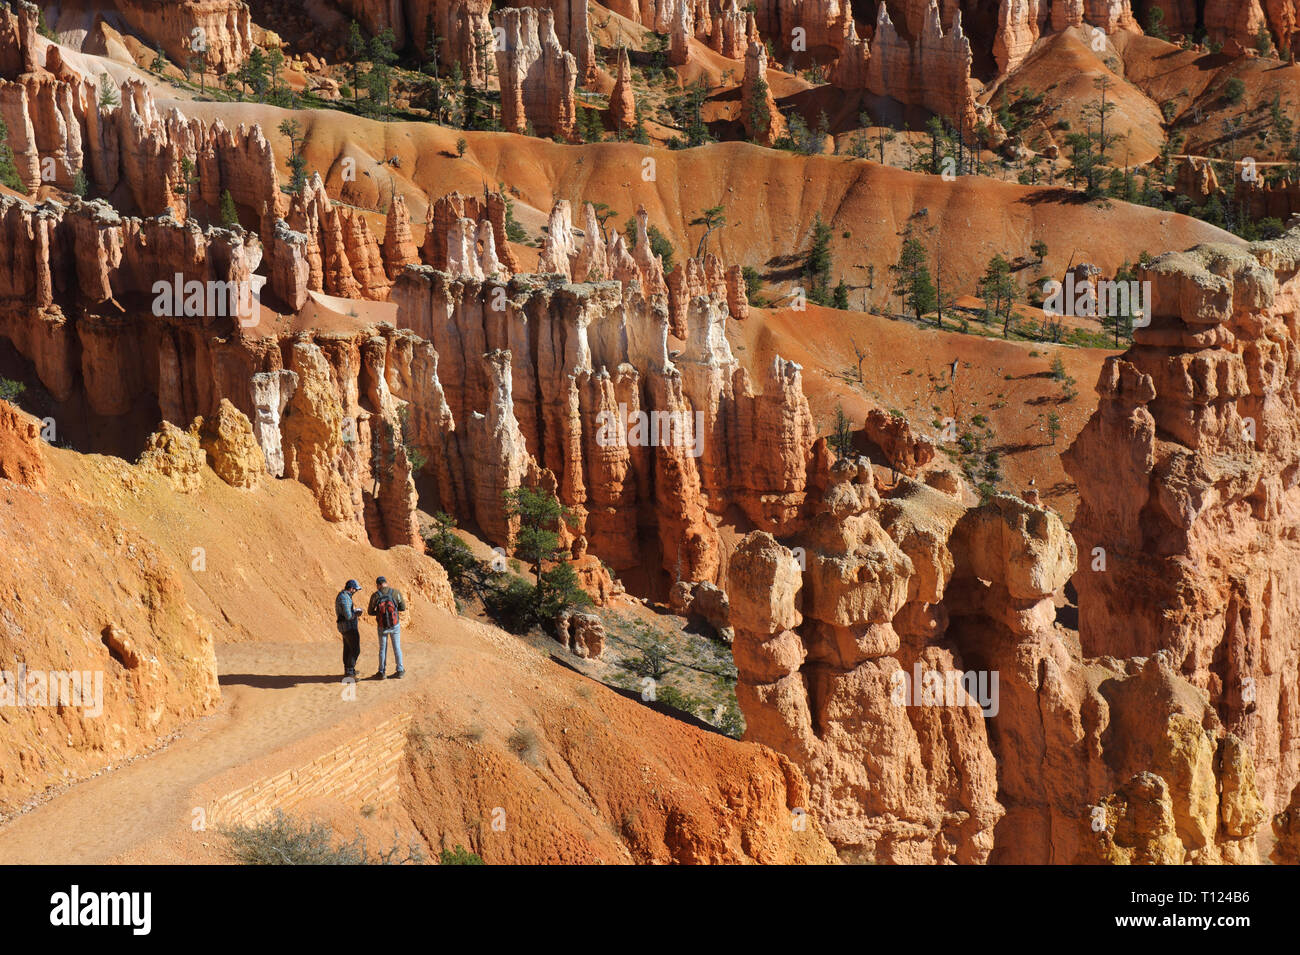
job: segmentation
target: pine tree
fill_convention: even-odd
[[[12,149],[9,143],[9,132],[6,124],[2,116],[0,116],[0,184],[20,193],[26,194],[27,190],[19,175]]]
[[[912,309],[918,322],[923,320],[924,316],[938,308],[937,294],[927,262],[927,254],[923,243],[913,235],[904,239],[898,263],[890,268],[899,276],[894,292],[902,298],[905,305]]]
[[[285,190],[292,194],[300,194],[306,186],[306,159],[302,152],[305,142],[300,124],[296,120],[284,119],[278,127],[280,133],[290,140],[290,153],[287,161],[290,171],[290,181]]]
[[[980,294],[984,301],[986,318],[1001,319],[1005,322],[1013,301],[1015,288],[1011,275],[1011,266],[1004,256],[997,254],[990,259],[984,274],[978,283]]]
[[[534,623],[549,625],[559,612],[568,606],[587,602],[571,565],[567,562],[568,552],[560,543],[558,529],[571,518],[571,512],[553,496],[527,487],[517,487],[503,493],[507,515],[519,522],[514,542],[516,554],[530,565],[537,582],[533,592],[532,607]]]
[[[273,102],[277,102],[279,98],[279,74],[284,62],[284,55],[278,47],[272,47],[266,57],[270,95]]]
[[[99,88],[98,104],[100,108],[109,109],[117,107],[120,103],[120,98],[111,76],[106,72],[101,74]]]
[[[371,100],[382,116],[387,116],[391,106],[391,94],[392,68],[398,57],[394,50],[395,38],[391,28],[386,28],[378,34],[372,37],[369,46],[369,51],[372,67],[364,79]]]
[[[268,83],[266,54],[258,47],[254,47],[240,70],[242,80],[249,88],[256,99],[261,102],[266,93]]]
[[[719,205],[705,210],[699,215],[690,221],[691,226],[703,226],[705,231],[701,237],[697,248],[696,255],[697,259],[707,252],[708,246],[708,239],[712,232],[724,226],[726,222],[726,217],[723,211],[723,206]]]
[[[227,189],[222,191],[220,198],[220,202],[219,213],[222,224],[227,228],[232,228],[240,223],[237,208],[229,190]]]
[[[815,216],[812,228],[812,242],[805,259],[802,273],[808,299],[818,305],[827,305],[831,303],[830,279],[833,262],[829,244],[831,236],[831,227],[822,221],[819,211]]]
[[[641,145],[649,145],[650,142],[647,130],[645,129],[641,103],[634,96],[635,116],[635,125],[632,137],[632,141]]]
[[[350,25],[346,43],[347,52],[350,59],[349,65],[352,77],[352,86],[354,106],[357,102],[362,81],[361,65],[366,51],[366,45],[358,23],[354,19]]]
[[[845,310],[849,310],[849,289],[844,280],[840,280],[833,291],[831,304],[835,309]]]
[[[771,126],[772,119],[768,102],[768,96],[769,88],[764,77],[760,75],[756,79],[752,96],[750,114],[751,138],[755,140],[761,140],[766,137]]]

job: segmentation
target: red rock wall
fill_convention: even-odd
[[[1300,353],[1292,320],[1300,290],[1295,277],[1300,261],[1300,237],[1293,232],[1281,240],[1241,248],[1205,247],[1158,257],[1143,276],[1152,283],[1152,324],[1136,330],[1134,345],[1124,355],[1107,361],[1098,384],[1101,406],[1064,457],[1067,469],[1080,487],[1080,506],[1073,528],[1083,556],[1075,582],[1079,595],[1081,637],[1086,653],[1131,656],[1165,653],[1175,669],[1207,694],[1222,724],[1242,739],[1257,768],[1261,796],[1274,812],[1281,809],[1300,776],[1300,726],[1292,703],[1300,692],[1300,585],[1297,546],[1292,533],[1300,468],[1300,411],[1296,383]]]
[[[238,0],[113,0],[113,4],[129,26],[153,43],[160,45],[171,61],[182,66],[191,61],[197,45],[206,46],[207,69],[218,74],[232,72],[240,67],[253,47],[251,15],[247,4]]]
[[[497,67],[502,93],[502,125],[506,130],[521,133],[530,125],[538,136],[570,139],[574,134],[576,111],[575,87],[579,74],[578,61],[572,53],[564,50],[556,36],[553,12],[549,10],[523,9],[502,9],[494,20],[496,28],[504,30],[504,48],[496,51]]]

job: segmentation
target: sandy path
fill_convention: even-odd
[[[321,642],[289,644],[231,644],[218,647],[218,664],[223,700],[215,713],[189,724],[167,749],[77,785],[0,829],[0,864],[103,864],[142,844],[190,823],[194,789],[206,781],[310,737],[338,723],[430,686],[440,653],[435,643],[403,640],[408,675],[401,681],[360,681],[354,702],[344,702],[339,681],[340,650],[337,644]],[[377,639],[364,631],[359,673],[374,673]]]

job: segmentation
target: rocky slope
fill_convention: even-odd
[[[190,720],[211,710],[219,699],[212,621],[196,611],[186,596],[181,565],[92,494],[60,487],[47,479],[40,423],[0,400],[0,504],[5,516],[0,533],[0,572],[8,583],[0,600],[0,696],[4,702],[5,733],[10,742],[0,756],[0,813],[9,814],[46,788],[74,780],[142,753]],[[119,462],[117,480],[147,482],[151,476]]]

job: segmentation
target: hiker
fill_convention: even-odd
[[[376,579],[377,590],[369,600],[368,613],[376,618],[379,638],[379,667],[374,679],[386,679],[386,664],[388,643],[390,638],[394,649],[396,668],[393,678],[401,678],[405,672],[403,662],[400,639],[400,613],[407,609],[404,599],[397,589],[389,587],[385,577],[381,576]]]
[[[354,606],[353,595],[362,589],[358,581],[351,579],[346,582],[344,589],[335,597],[337,628],[343,639],[343,649],[344,679],[356,679],[355,667],[360,654],[359,618],[363,615],[363,610]]]

